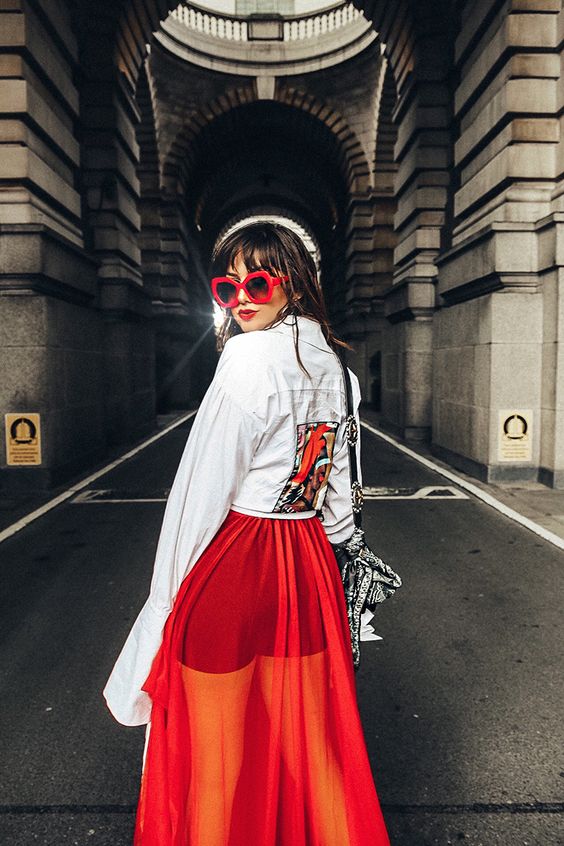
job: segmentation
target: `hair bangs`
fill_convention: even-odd
[[[285,258],[278,238],[260,227],[246,227],[246,231],[235,231],[222,242],[214,256],[212,270],[213,275],[225,274],[229,266],[233,267],[237,256],[240,255],[249,272],[263,268],[272,273],[284,271],[286,266]]]
[[[272,273],[283,271],[284,259],[282,255],[278,241],[273,239],[269,241],[261,238],[245,240],[242,249],[242,258],[247,268],[251,271],[257,270],[263,268]]]

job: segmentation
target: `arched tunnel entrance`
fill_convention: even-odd
[[[375,33],[362,15],[345,5],[291,23],[317,25],[317,30],[285,44],[283,58],[264,54],[262,71],[275,67],[278,77],[251,77],[244,58],[249,56],[249,43],[211,34],[233,19],[212,15],[195,18],[190,7],[179,7],[157,32],[137,88],[145,92],[142,125],[138,134],[141,150],[158,136],[160,194],[157,198],[150,183],[148,205],[142,183],[141,203],[150,208],[147,230],[152,231],[156,216],[162,221],[159,236],[167,248],[157,265],[169,271],[154,281],[161,292],[153,308],[156,328],[157,391],[159,410],[182,407],[207,384],[215,359],[210,345],[199,345],[198,385],[187,368],[175,364],[176,382],[170,380],[171,363],[205,330],[197,316],[206,324],[205,268],[216,238],[230,220],[238,220],[255,209],[299,223],[317,245],[320,276],[333,325],[342,336],[357,336],[359,352],[357,364],[367,388],[367,397],[379,408],[381,377],[378,366],[383,328],[382,294],[392,279],[394,138],[391,116],[395,100],[394,83]],[[230,76],[218,77],[215,62],[208,67],[200,52],[206,44],[210,55],[221,41],[223,50],[221,71],[230,70]],[[315,34],[328,38],[320,29],[329,21],[335,30],[328,44],[315,45]],[[305,57],[304,44],[317,60],[311,70]],[[373,83],[365,91],[358,87],[358,75]],[[193,48],[194,29],[201,40],[198,55]],[[209,354],[209,368],[201,361],[205,347]],[[168,304],[175,298],[177,307],[173,314]],[[184,317],[180,317],[178,303],[183,303]],[[252,72],[261,64],[254,59]]]
[[[524,478],[561,486],[564,470],[560,359],[554,351],[562,333],[543,317],[557,299],[561,250],[538,246],[556,243],[561,138],[557,128],[557,3],[502,7],[490,0],[478,20],[469,2],[351,2],[303,5],[256,17],[226,4],[101,1],[93,17],[88,3],[29,1],[2,9],[2,158],[0,164],[2,247],[0,315],[2,326],[2,407],[6,414],[39,413],[43,451],[33,462],[21,466],[9,459],[6,429],[0,476],[8,488],[49,487],[100,460],[109,448],[153,430],[156,413],[198,402],[217,361],[205,264],[214,240],[229,224],[254,210],[287,216],[310,232],[318,247],[323,284],[336,332],[355,348],[349,362],[360,378],[365,403],[380,411],[382,427],[410,441],[430,441],[432,450],[483,479]],[[501,449],[501,417],[517,411],[530,422],[531,449],[516,460]],[[69,419],[82,438],[66,442]],[[511,363],[525,361],[526,379]]]
[[[197,250],[203,270],[207,266],[215,241],[230,221],[251,217],[254,210],[261,209],[291,221],[299,221],[315,242],[319,252],[320,276],[328,303],[339,314],[339,296],[344,298],[346,285],[345,273],[346,261],[343,233],[346,216],[347,185],[338,141],[320,120],[287,104],[265,101],[243,104],[211,120],[194,138],[188,152],[178,137],[164,168],[166,188],[163,200],[170,207],[173,203],[191,234],[192,249]],[[160,321],[156,340],[157,363],[162,353],[166,359],[167,337],[166,321]],[[195,286],[193,279],[187,291],[186,319],[191,322],[194,312],[191,291]],[[177,406],[183,399],[180,388],[172,393]],[[205,304],[200,302],[201,311],[206,315]],[[208,311],[212,302],[208,295]]]

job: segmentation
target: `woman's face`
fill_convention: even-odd
[[[248,332],[263,329],[274,321],[282,307],[287,303],[288,299],[280,283],[274,286],[271,299],[265,303],[259,304],[252,302],[242,288],[238,291],[238,304],[231,309],[233,317],[243,331]],[[227,275],[239,281],[243,280],[250,271],[246,266],[240,252],[227,269]]]

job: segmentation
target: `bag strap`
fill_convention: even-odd
[[[343,354],[339,352],[337,355],[343,371],[346,399],[346,423],[345,433],[349,450],[349,464],[351,484],[351,500],[353,513],[355,527],[362,528],[362,519],[363,491],[358,479],[357,455],[355,446],[360,434],[354,410],[352,388],[349,371]]]

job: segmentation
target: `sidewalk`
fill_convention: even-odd
[[[428,445],[404,441],[382,428],[383,432],[411,450],[431,461],[439,468],[443,468],[447,470],[492,496],[505,505],[550,531],[564,540],[564,490],[555,490],[537,482],[486,483],[445,462],[432,453]],[[369,409],[361,410],[361,419],[380,430],[380,414]]]

